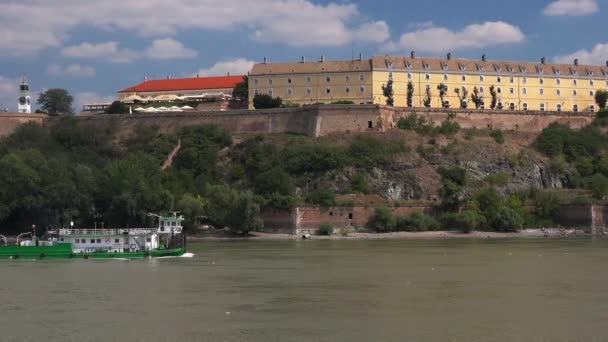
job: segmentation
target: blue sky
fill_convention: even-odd
[[[200,75],[217,75],[246,72],[253,62],[261,61],[265,55],[272,61],[298,60],[303,55],[310,60],[317,59],[323,54],[332,59],[344,59],[360,53],[367,57],[373,54],[406,54],[415,49],[419,56],[442,56],[451,51],[459,57],[477,57],[485,53],[492,59],[537,60],[544,56],[553,61],[569,61],[577,56],[583,63],[604,64],[608,58],[608,42],[606,18],[608,11],[608,0],[511,0],[507,1],[473,0],[450,1],[442,0],[377,0],[373,1],[281,0],[103,0],[0,0],[0,104],[15,110],[20,75],[26,73],[34,93],[53,87],[67,88],[75,97],[77,107],[84,102],[112,100],[118,90],[142,81],[145,76],[156,78]]]

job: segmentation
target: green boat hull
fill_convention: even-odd
[[[171,249],[164,249],[154,250],[147,252],[119,252],[115,253],[111,252],[73,253],[72,249],[72,245],[68,243],[56,244],[52,246],[18,246],[14,245],[4,246],[0,246],[0,259],[70,259],[74,258],[85,259],[139,259],[149,257],[155,258],[162,257],[170,257],[181,256],[186,252],[183,248]]]

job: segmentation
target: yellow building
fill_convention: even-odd
[[[475,108],[470,96],[476,86],[483,101],[482,108],[490,108],[492,97],[489,90],[493,85],[496,93],[497,109],[508,110],[571,111],[596,111],[595,91],[608,89],[608,66],[582,65],[576,60],[571,64],[550,64],[543,58],[539,62],[491,61],[484,56],[478,60],[453,58],[450,53],[444,58],[416,57],[413,52],[409,57],[393,56],[375,56],[368,60],[340,61],[327,61],[323,58],[315,62],[271,63],[256,64],[251,71],[249,86],[251,100],[257,93],[270,94],[298,104],[327,103],[344,100],[360,103],[386,104],[386,99],[383,95],[382,86],[393,80],[395,106],[407,107],[407,91],[410,81],[413,88],[412,107],[423,107],[428,88],[430,92],[430,106],[436,108],[444,106],[454,108],[461,107],[460,100],[454,89],[465,89],[469,93],[465,99],[467,108]],[[446,89],[443,104],[438,88],[442,84]]]

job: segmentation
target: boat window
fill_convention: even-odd
[[[97,243],[101,243],[101,239],[97,239]]]
[[[115,243],[119,243],[119,239],[115,239],[114,241]]]
[[[146,237],[146,242],[151,242],[151,238],[149,236],[147,239]]]
[[[95,243],[95,239],[91,239],[90,242],[90,243],[94,244]]]

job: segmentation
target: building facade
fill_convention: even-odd
[[[492,100],[490,88],[495,88],[496,109],[509,110],[522,110],[591,112],[596,111],[595,91],[608,89],[608,65],[582,65],[576,59],[570,64],[550,64],[543,58],[538,62],[492,61],[483,56],[479,60],[454,58],[450,53],[444,58],[417,57],[413,52],[409,57],[397,56],[374,56],[368,60],[340,61],[326,61],[283,63],[260,63],[253,67],[249,84],[250,99],[260,93],[279,97],[298,104],[325,103],[340,101],[350,101],[358,103],[387,104],[381,87],[393,79],[395,106],[408,107],[408,84],[412,90],[411,103],[412,107],[423,107],[427,104],[434,108],[448,107],[457,108],[464,106],[475,109],[471,96],[477,87],[481,108],[490,108]],[[442,102],[439,88],[445,89]],[[466,91],[467,97],[461,97]],[[459,89],[460,95],[454,90]]]

